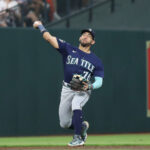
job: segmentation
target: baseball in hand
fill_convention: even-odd
[[[41,21],[35,21],[33,24],[33,26],[36,30],[38,27],[38,26],[42,24]]]

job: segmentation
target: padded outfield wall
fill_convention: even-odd
[[[31,29],[0,29],[0,136],[37,135],[64,134],[73,132],[59,128],[58,109],[63,76],[62,62],[60,54],[46,42],[43,40],[39,31]],[[147,98],[146,93],[147,89],[146,70],[146,41],[150,39],[150,31],[125,31],[117,30],[113,31],[109,30],[96,30],[96,44],[92,49],[102,60],[104,65],[105,73],[104,83],[101,89],[93,91],[91,98],[84,108],[84,118],[90,122],[90,126],[89,133],[112,133],[145,132],[150,132],[150,119],[147,115]],[[73,44],[78,46],[78,39],[80,35],[80,30],[51,30],[51,33]]]

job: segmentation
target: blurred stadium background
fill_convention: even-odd
[[[90,27],[94,29],[96,33],[96,45],[91,49],[103,60],[105,71],[104,86],[99,90],[94,90],[90,100],[86,105],[84,109],[85,119],[89,120],[91,126],[89,130],[90,134],[115,133],[137,133],[141,132],[145,133],[150,132],[150,78],[149,74],[150,66],[150,46],[149,42],[150,38],[150,0],[56,0],[0,0],[0,78],[0,136],[19,136],[65,134],[69,134],[72,132],[59,128],[58,109],[61,86],[63,78],[63,73],[61,61],[61,56],[47,43],[43,40],[40,33],[32,28],[33,22],[38,19],[42,21],[51,33],[77,46],[81,29]]]

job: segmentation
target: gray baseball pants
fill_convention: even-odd
[[[82,110],[82,108],[87,102],[88,101],[91,94],[91,91],[75,91],[71,89],[71,88],[67,86],[67,83],[63,82],[63,87],[62,87],[60,103],[59,108],[59,114],[60,126],[63,128],[69,128],[71,126],[72,122],[72,118],[73,112],[74,110],[78,110],[78,109]]]

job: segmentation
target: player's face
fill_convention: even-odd
[[[92,36],[89,32],[85,32],[80,36],[79,41],[81,45],[81,46],[86,47],[93,45],[95,42],[92,37]]]

